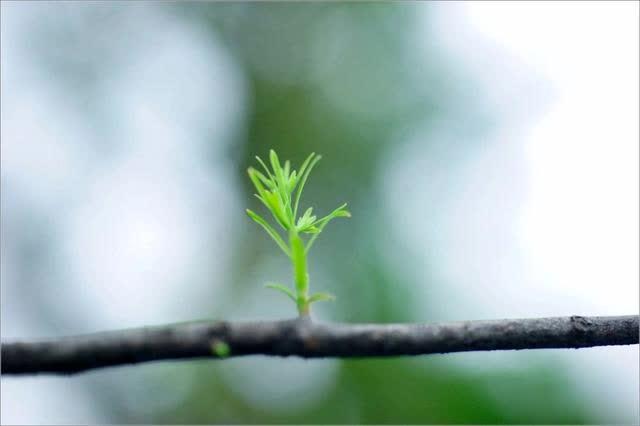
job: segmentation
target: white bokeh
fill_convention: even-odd
[[[229,188],[232,176],[222,157],[237,129],[244,104],[244,84],[241,74],[221,46],[196,27],[167,15],[166,9],[150,4],[119,8],[105,2],[92,8],[34,4],[2,4],[2,103],[2,185],[3,189],[2,312],[2,335],[8,338],[33,338],[45,334],[46,326],[33,320],[19,298],[20,277],[15,273],[7,225],[22,220],[14,200],[19,200],[34,218],[56,229],[48,266],[35,283],[57,317],[65,319],[55,332],[66,334],[188,320],[214,316],[217,292],[225,281],[231,237],[228,224],[237,202]],[[96,81],[97,103],[103,115],[100,128],[93,128],[73,96],[63,96],[53,72],[44,72],[30,43],[34,25],[47,17],[47,13],[61,12],[62,27],[74,29],[93,19],[102,24],[102,18],[115,15],[130,38],[117,44],[103,39],[85,40],[95,52],[103,42],[124,52],[110,51],[110,60],[119,61],[110,74]],[[108,413],[100,413],[86,389],[110,380],[98,374],[96,383],[88,375],[75,380],[47,378],[40,379],[2,378],[2,424],[110,422]],[[144,405],[131,405],[131,412],[177,403],[185,392],[147,392]],[[123,374],[109,385],[125,394],[148,384],[155,376],[143,377],[145,370],[138,375]],[[65,285],[57,289],[54,283],[63,281]]]
[[[437,30],[425,34],[425,44],[443,44],[454,62],[471,72],[500,120],[492,131],[471,141],[459,129],[463,123],[445,122],[410,135],[408,143],[394,153],[394,167],[381,187],[391,205],[405,204],[403,214],[393,213],[400,240],[410,241],[415,250],[417,279],[431,282],[423,296],[429,319],[463,319],[581,315],[626,315],[639,313],[638,270],[638,143],[638,2],[466,2],[428,10]],[[555,363],[564,367],[594,415],[605,421],[638,422],[638,346],[554,352]],[[474,369],[524,367],[536,357],[535,352],[534,353],[464,354],[448,360]],[[473,153],[458,153],[454,163],[446,158],[457,144]],[[431,259],[420,271],[420,258],[428,253]],[[429,211],[429,220],[425,222],[423,211]]]

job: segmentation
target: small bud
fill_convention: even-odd
[[[223,341],[215,340],[211,345],[211,350],[213,354],[214,355],[221,358],[225,358],[229,356],[231,352],[231,350],[228,344]]]

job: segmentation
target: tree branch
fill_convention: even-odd
[[[555,348],[577,348],[598,346],[639,344],[639,316],[609,317],[567,317],[456,322],[433,324],[379,324],[357,325],[317,323],[302,319],[270,322],[210,322],[183,324],[98,333],[31,343],[4,343],[1,349],[1,374],[27,374],[42,373],[71,374],[99,368],[161,360],[251,355],[298,356],[307,358],[324,357],[364,357],[418,355],[472,351]]]

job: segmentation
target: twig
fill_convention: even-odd
[[[639,317],[635,315],[610,317],[567,317],[456,322],[431,324],[379,324],[357,325],[317,323],[302,319],[285,321],[245,323],[225,322],[209,322],[173,325],[97,333],[34,343],[2,343],[1,374],[31,374],[40,373],[71,374],[99,368],[161,360],[196,358],[217,358],[259,354],[279,356],[322,357],[367,357],[434,354],[470,351],[555,348],[578,348],[598,346],[639,344]]]

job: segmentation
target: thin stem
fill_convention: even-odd
[[[308,316],[310,312],[308,297],[309,281],[307,270],[306,251],[302,239],[295,228],[290,229],[290,250],[293,269],[294,280],[296,291],[298,309],[300,316]]]

